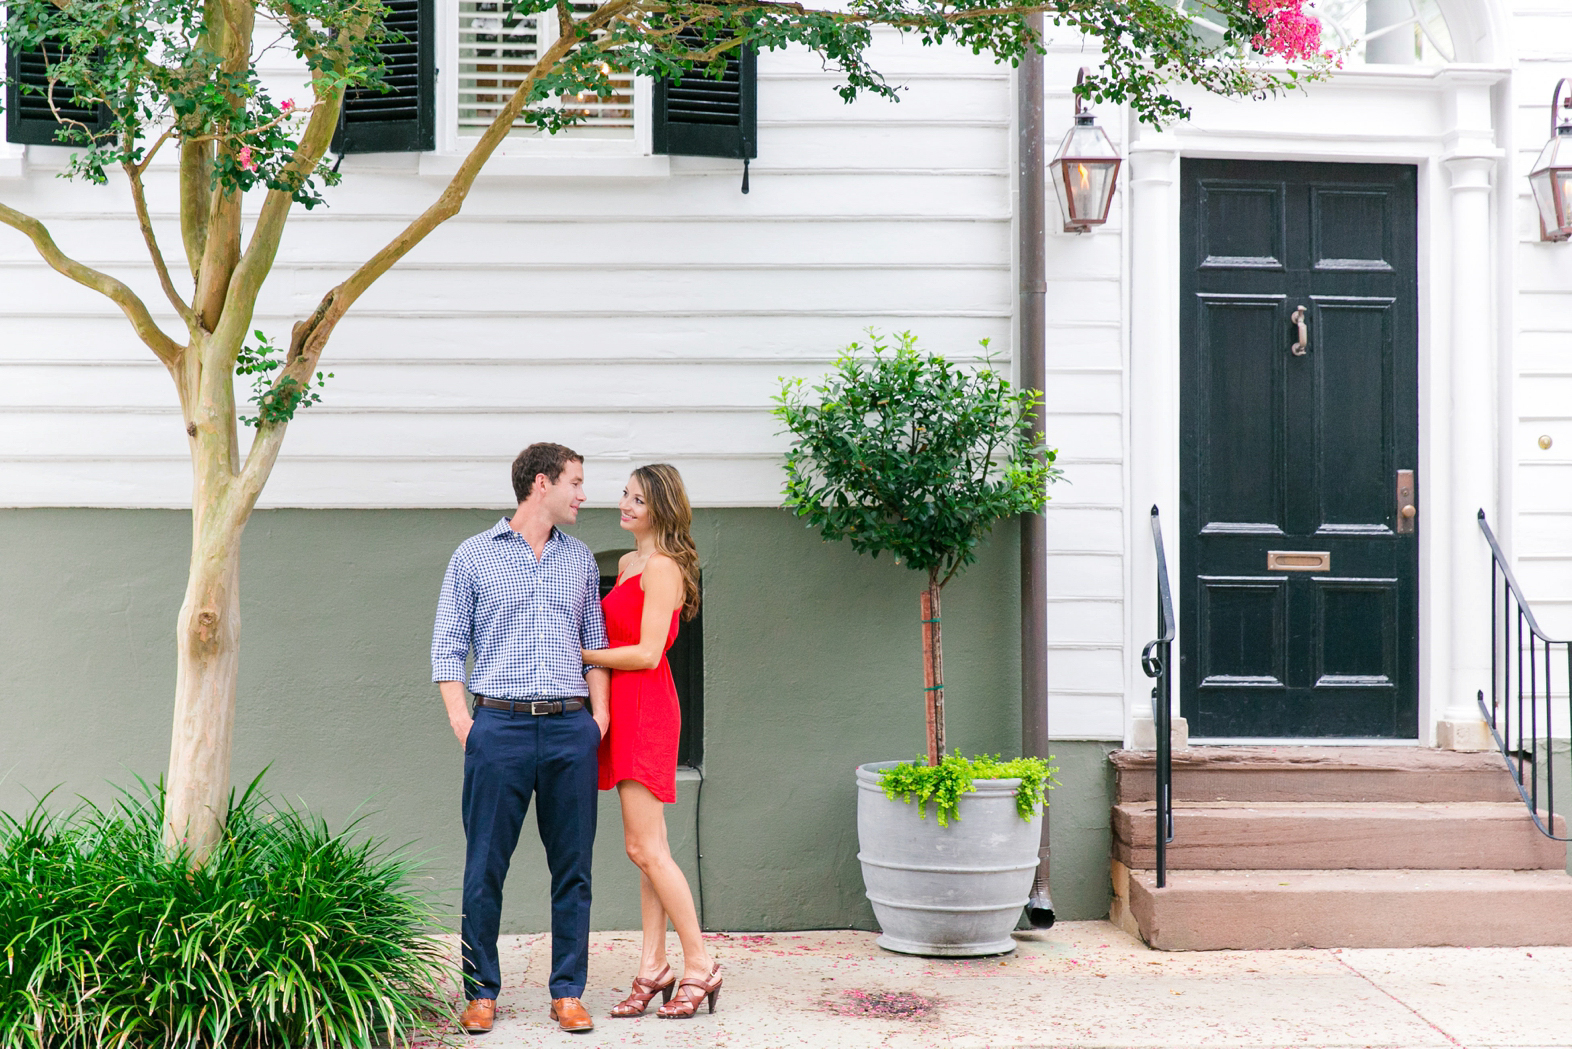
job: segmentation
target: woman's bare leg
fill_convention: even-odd
[[[640,887],[643,942],[640,967],[637,975],[647,980],[653,980],[667,966],[666,947],[667,915],[648,876],[641,872]]]
[[[641,870],[644,880],[652,889],[664,914],[669,916],[682,944],[685,978],[708,979],[713,966],[702,937],[691,893],[685,878],[670,853],[664,816],[664,805],[641,782],[625,780],[618,783],[623,816],[626,849],[630,858]],[[647,953],[651,930],[647,910],[644,927]],[[662,921],[660,936],[663,941],[665,933]]]

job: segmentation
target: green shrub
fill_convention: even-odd
[[[104,809],[89,804],[62,815],[52,815],[42,802],[22,818],[0,817],[0,1049],[141,1049],[227,1046],[246,1049],[394,1045],[430,1028],[445,1003],[440,987],[452,975],[446,947],[437,939],[428,895],[409,886],[417,862],[379,841],[355,837],[355,824],[336,834],[318,817],[267,800],[255,781],[243,795],[231,797],[224,836],[205,864],[193,871],[184,856],[168,854],[161,844],[163,791],[145,785]]]
[[[890,552],[896,563],[926,574],[927,584],[919,603],[924,669],[923,705],[929,763],[937,766],[946,750],[941,598],[943,586],[975,560],[982,541],[999,521],[1043,511],[1047,485],[1061,477],[1054,451],[1042,443],[1032,423],[1043,405],[1041,391],[1015,388],[995,366],[984,338],[981,365],[961,367],[942,356],[919,351],[912,332],[897,333],[893,348],[872,328],[868,345],[849,344],[820,384],[808,386],[803,378],[783,378],[774,413],[790,433],[783,504],[829,541],[845,539],[858,553]]]
[[[913,762],[903,762],[880,771],[880,783],[889,799],[918,802],[919,818],[926,819],[926,802],[934,801],[940,826],[947,826],[951,819],[959,820],[958,808],[961,795],[975,791],[974,779],[1020,779],[1015,795],[1018,814],[1023,819],[1031,821],[1039,804],[1047,805],[1047,791],[1054,786],[1053,775],[1058,770],[1039,757],[1021,758],[1002,763],[997,756],[982,755],[969,759],[956,752],[944,756],[938,765],[929,765],[922,755]]]

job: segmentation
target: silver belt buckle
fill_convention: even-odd
[[[547,700],[536,700],[531,702],[531,713],[536,716],[554,713],[550,706],[557,701]]]

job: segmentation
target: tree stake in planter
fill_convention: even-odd
[[[1039,391],[1017,390],[992,365],[984,339],[980,366],[962,369],[943,357],[919,352],[911,332],[899,333],[893,351],[879,334],[870,331],[869,345],[850,344],[822,384],[807,388],[803,379],[784,380],[775,412],[795,439],[787,455],[785,505],[830,539],[847,539],[859,553],[891,552],[897,563],[928,574],[920,599],[928,762],[936,767],[946,753],[940,596],[943,586],[975,559],[978,545],[998,520],[1041,510],[1047,498],[1046,485],[1060,476],[1053,450],[1036,442],[1029,421],[1041,398]]]

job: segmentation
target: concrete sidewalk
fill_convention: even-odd
[[[899,956],[878,949],[870,932],[715,934],[710,939],[726,980],[716,1013],[688,1020],[610,1019],[606,1012],[622,996],[637,965],[637,932],[598,933],[593,936],[589,986],[584,998],[598,1026],[586,1035],[566,1035],[548,1020],[544,979],[550,963],[548,936],[504,937],[504,985],[497,1028],[468,1044],[489,1049],[541,1046],[762,1049],[1058,1047],[1404,1047],[1572,1047],[1572,947],[1367,949],[1158,953],[1105,922],[1075,922],[1040,933],[1017,933],[1018,951],[1001,958],[947,961]]]

